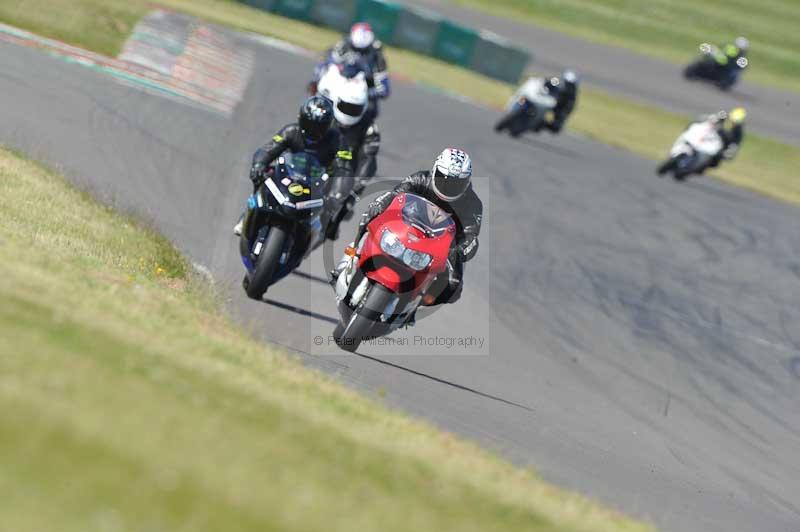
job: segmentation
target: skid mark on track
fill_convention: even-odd
[[[354,353],[358,356],[417,376],[442,384],[485,398],[518,408],[531,412],[536,412],[532,407],[519,403],[460,384],[397,364],[379,358],[364,354],[358,353]]]

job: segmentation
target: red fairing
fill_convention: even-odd
[[[402,210],[406,202],[407,194],[399,194],[385,211],[370,222],[366,239],[360,253],[359,267],[369,279],[382,285],[396,293],[401,293],[403,284],[408,294],[415,298],[425,288],[434,277],[445,270],[450,248],[453,242],[455,226],[452,222],[447,229],[433,236],[426,236],[423,231],[406,223],[403,218]],[[389,255],[382,250],[380,245],[381,237],[386,230],[393,232],[407,249],[425,253],[432,257],[431,263],[422,272],[412,269],[400,260]]]

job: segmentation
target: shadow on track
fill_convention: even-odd
[[[266,304],[270,305],[305,316],[317,319],[318,320],[337,325],[339,320],[326,315],[298,307],[285,303],[270,299],[263,299],[262,302]]]
[[[329,281],[326,278],[307,273],[300,271],[294,270],[292,274],[304,279],[314,281],[325,285],[329,285]]]

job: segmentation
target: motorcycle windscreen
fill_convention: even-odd
[[[408,193],[405,198],[405,203],[402,209],[402,218],[405,223],[420,230],[429,237],[435,237],[441,235],[449,230],[454,232],[454,222],[450,214],[431,202],[422,197]]]
[[[313,154],[305,152],[297,152],[293,153],[287,151],[280,157],[283,162],[281,173],[276,175],[279,186],[285,192],[285,196],[293,203],[300,205],[313,202],[315,206],[323,197],[327,183],[326,170]]]

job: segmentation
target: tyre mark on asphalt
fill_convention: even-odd
[[[442,378],[382,359],[361,353],[355,353],[355,355],[375,362],[396,369],[454,388],[488,399],[521,409],[530,412],[535,412],[535,408],[519,403],[464,385]]]

